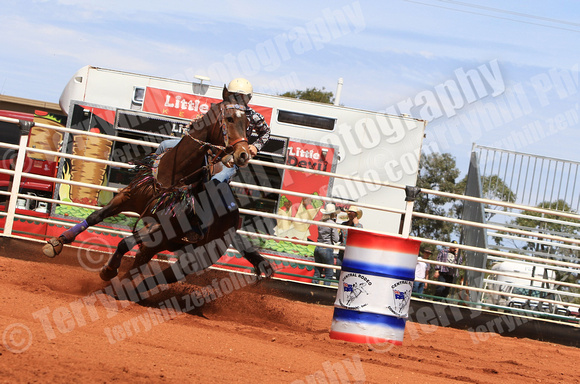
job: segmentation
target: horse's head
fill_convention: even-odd
[[[239,167],[246,167],[251,157],[247,137],[247,130],[249,122],[246,116],[246,109],[245,105],[235,104],[225,101],[220,104],[220,115],[219,122],[223,136],[226,153],[231,156],[230,160]]]

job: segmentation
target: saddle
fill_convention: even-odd
[[[229,223],[233,223],[236,229],[241,228],[241,220],[238,207],[237,202],[231,188],[227,182],[220,182],[216,180],[211,180],[208,182],[204,183],[202,191],[192,196],[193,206],[192,211],[188,213],[193,229],[187,232],[180,238],[180,242],[187,244],[196,244],[206,240],[209,231],[212,226],[219,225],[225,222]]]
[[[157,181],[158,163],[165,153],[152,157],[149,161],[150,176],[157,183],[158,193],[149,206],[149,213],[155,215],[167,215],[171,217],[185,213],[191,226],[192,230],[182,234],[176,241],[186,244],[197,244],[204,240],[211,225],[224,219],[233,213],[235,218],[228,217],[228,221],[234,218],[238,229],[240,227],[238,205],[229,184],[209,179],[211,175],[219,171],[221,164],[206,161],[206,169],[204,177],[193,184],[189,184],[189,180],[181,180],[177,185],[167,188],[161,187]]]

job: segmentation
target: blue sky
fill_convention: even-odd
[[[173,78],[192,80],[194,75],[210,76],[212,85],[222,85],[238,75],[250,79],[256,91],[273,94],[314,86],[335,92],[338,78],[345,79],[340,103],[345,106],[383,112],[406,113],[429,120],[424,150],[452,153],[462,173],[466,173],[472,143],[579,162],[580,125],[579,68],[580,4],[575,1],[464,1],[440,0],[334,1],[298,1],[279,3],[261,1],[223,2],[74,0],[18,1],[0,0],[0,94],[56,102],[69,79],[79,68],[89,65]],[[483,80],[479,88],[472,84],[470,97],[467,82],[461,86],[460,76],[467,73],[477,73]],[[484,71],[496,83],[485,82]]]

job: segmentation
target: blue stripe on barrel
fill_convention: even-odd
[[[394,328],[404,329],[406,319],[380,314],[363,312],[339,308],[335,308],[334,313],[333,320],[340,321],[356,322],[361,323],[374,324],[387,325]]]

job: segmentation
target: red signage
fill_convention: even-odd
[[[197,118],[206,113],[210,108],[212,104],[221,102],[222,100],[218,99],[154,88],[147,87],[143,103],[143,111],[169,116],[182,118],[191,120]],[[272,112],[272,108],[252,105],[250,107],[264,116],[267,123],[270,124]]]
[[[288,146],[287,165],[327,172],[331,172],[334,156],[334,149],[290,140]],[[286,170],[281,189],[291,191],[322,196],[327,196],[330,177],[297,171]],[[319,212],[325,203],[319,200],[307,199],[290,195],[282,195],[278,211],[280,215],[310,220],[317,220],[323,215]],[[279,219],[277,224],[276,234],[281,237],[296,238],[302,240],[309,238],[313,241],[317,241],[317,226],[304,223],[295,222]]]

